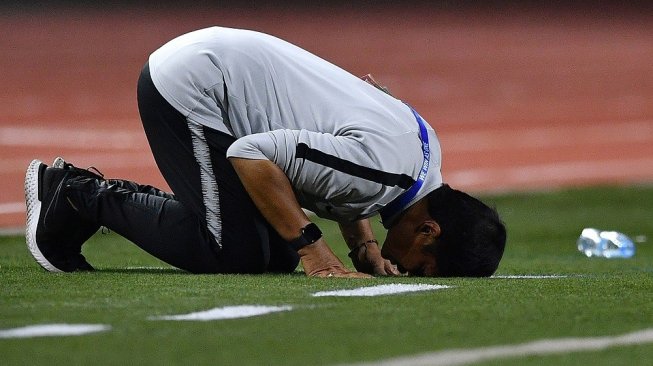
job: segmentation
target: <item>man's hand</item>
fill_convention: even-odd
[[[322,238],[312,244],[302,248],[297,252],[300,256],[305,273],[309,276],[314,277],[328,277],[351,278],[370,278],[373,276],[363,273],[349,271],[331,250]]]
[[[392,264],[389,260],[385,259],[381,256],[381,252],[376,241],[374,240],[370,240],[353,249],[349,255],[356,269],[361,272],[377,275],[386,276],[399,276],[401,275],[396,266]]]
[[[301,229],[311,222],[299,205],[287,177],[277,165],[267,160],[253,160],[238,158],[229,158],[247,192],[261,213],[283,239],[289,241],[296,239],[301,233]],[[307,275],[318,277],[336,277],[369,278],[369,275],[347,270],[339,259],[333,253],[322,238],[314,243],[301,248],[298,252]]]
[[[381,256],[381,252],[378,246],[378,242],[374,238],[374,234],[369,219],[364,219],[352,222],[340,222],[339,225],[342,235],[351,251],[349,255],[355,267],[358,271],[374,275],[379,275],[383,276],[392,275],[397,276],[401,275],[396,266]]]

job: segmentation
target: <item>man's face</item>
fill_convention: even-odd
[[[404,216],[388,230],[386,239],[382,248],[382,256],[387,259],[396,264],[401,272],[408,272],[409,275],[420,276],[433,276],[437,275],[437,270],[435,256],[431,253],[425,250],[426,246],[433,244],[439,235],[439,226],[433,221],[422,221],[411,219],[411,216]]]

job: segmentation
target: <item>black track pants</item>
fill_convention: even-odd
[[[109,228],[127,238],[152,255],[174,266],[191,272],[208,273],[259,273],[267,271],[289,272],[294,270],[299,261],[298,255],[278,235],[263,218],[247,194],[226,156],[226,150],[235,141],[233,137],[189,121],[160,95],[153,83],[146,64],[138,83],[138,105],[145,132],[157,165],[174,194],[168,194],[150,186],[144,186],[128,181],[112,180],[104,181],[91,178],[74,178],[69,183],[65,193],[84,218]]]
[[[176,267],[193,272],[216,272],[218,265],[217,256],[213,251],[206,233],[202,230],[198,218],[170,195],[153,192],[133,190],[128,188],[140,187],[131,181],[126,184],[115,184],[122,181],[105,181],[84,177],[76,177],[66,183],[65,193],[70,202],[86,220],[105,226],[128,239],[150,254]]]

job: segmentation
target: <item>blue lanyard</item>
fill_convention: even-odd
[[[419,176],[411,187],[380,210],[382,222],[386,223],[387,220],[398,214],[400,210],[404,209],[417,194],[421,188],[427,175],[430,159],[430,151],[428,137],[428,133],[423,119],[413,108],[408,105],[416,119],[420,130],[420,139],[422,143],[423,161]]]

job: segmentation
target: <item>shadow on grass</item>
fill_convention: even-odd
[[[98,273],[104,273],[127,274],[164,274],[187,275],[195,275],[189,272],[174,268],[159,268],[151,267],[153,268],[143,267],[138,267],[136,268],[105,268],[97,269],[93,272]]]
[[[199,273],[197,274],[174,268],[152,267],[128,267],[124,268],[98,268],[89,273],[126,274],[163,274],[186,275],[192,276],[201,275],[227,275],[260,276],[279,276],[302,277],[306,277],[303,271],[295,271],[291,273],[283,273],[269,272],[258,274],[249,274],[245,273],[241,274],[235,273]]]

